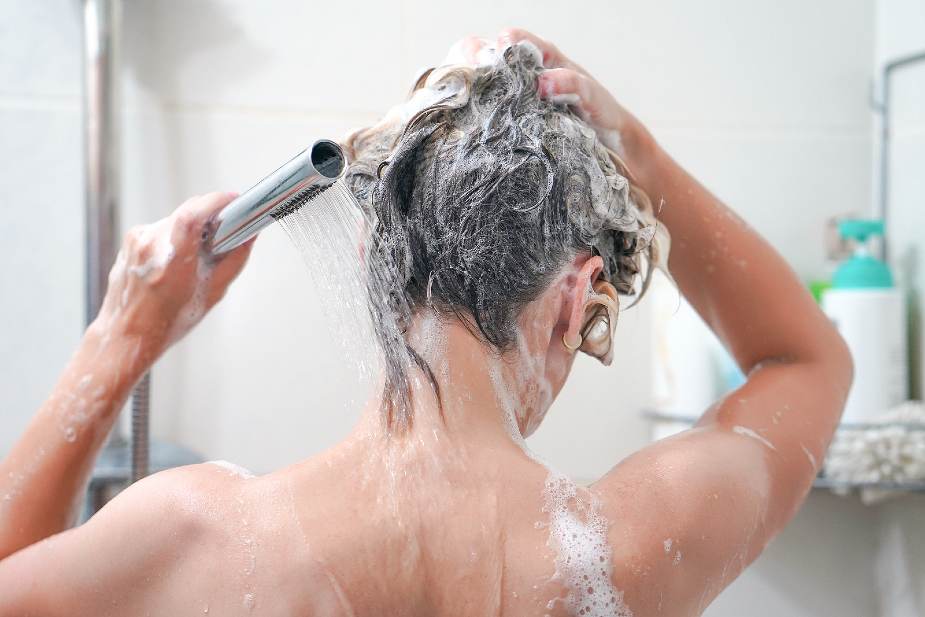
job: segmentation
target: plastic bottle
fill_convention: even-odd
[[[832,320],[849,347],[855,366],[854,379],[842,419],[843,424],[865,423],[905,400],[907,396],[906,340],[903,298],[887,265],[872,255],[867,244],[871,236],[883,236],[884,226],[881,220],[844,220],[839,223],[839,232],[842,237],[856,241],[855,253],[837,268],[834,274],[831,287],[822,293],[822,309]]]

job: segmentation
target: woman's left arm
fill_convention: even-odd
[[[251,248],[251,242],[215,260],[202,249],[202,241],[210,218],[235,197],[230,193],[214,193],[188,200],[169,217],[151,225],[135,228],[127,234],[109,278],[108,290],[99,314],[87,331],[52,392],[0,466],[0,560],[72,525],[93,463],[134,384],[171,343],[183,336],[219,299],[243,267]]]

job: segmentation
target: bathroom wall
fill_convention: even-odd
[[[897,278],[915,294],[910,300],[914,316],[913,322],[914,330],[913,394],[921,399],[925,382],[925,364],[921,340],[923,306],[921,297],[925,286],[925,176],[922,172],[922,163],[925,158],[925,61],[896,70],[891,81],[892,95],[892,143],[890,148],[889,199],[888,223],[891,242],[890,251]],[[878,64],[925,51],[925,3],[920,0],[881,0],[878,4],[875,56]]]
[[[50,389],[78,341],[83,327],[83,200],[80,107],[80,23],[78,3],[64,0],[50,2],[0,1],[0,200],[0,238],[0,323],[6,324],[0,342],[0,453],[6,452]]]
[[[299,149],[311,135],[336,135],[374,120],[387,106],[403,98],[418,68],[441,60],[451,42],[471,32],[492,34],[505,24],[518,23],[550,37],[613,88],[679,158],[784,251],[796,270],[808,278],[823,273],[821,231],[827,215],[865,207],[870,190],[870,121],[866,103],[872,44],[872,3],[749,3],[747,10],[734,3],[596,3],[592,16],[562,19],[558,3],[478,1],[450,20],[438,4],[420,1],[320,6],[277,0],[268,4],[231,1],[126,3],[128,103],[126,202],[129,220],[147,220],[167,213],[186,195],[216,188],[241,189]],[[262,235],[250,266],[221,307],[155,371],[155,403],[159,431],[206,451],[260,469],[271,469],[314,451],[349,429],[353,415],[339,403],[354,378],[348,362],[334,357],[321,306],[293,249],[278,229]],[[643,442],[647,431],[637,414],[650,397],[648,318],[645,304],[622,315],[618,365],[607,371],[583,360],[548,423],[533,440],[537,449],[578,476],[593,477]]]
[[[897,70],[892,80],[892,145],[890,149],[890,202],[887,218],[890,237],[891,261],[898,279],[909,292],[910,323],[912,334],[912,394],[921,399],[925,382],[925,357],[922,345],[922,325],[925,320],[922,298],[925,291],[925,174],[922,169],[925,158],[925,63]],[[915,617],[925,614],[925,494],[889,503],[880,509],[878,526],[877,577],[880,614],[886,617]],[[876,5],[875,60],[878,66],[900,57],[925,51],[925,3],[921,0],[879,0]]]
[[[164,0],[125,2],[124,226],[167,215],[186,196],[215,189],[240,190],[299,150],[314,135],[336,136],[371,121],[405,94],[417,68],[440,61],[450,42],[468,33],[490,34],[506,24],[522,25],[552,39],[613,89],[650,127],[671,152],[781,249],[801,277],[823,275],[822,225],[834,213],[866,210],[871,192],[871,121],[866,102],[874,48],[874,0],[650,2],[593,2],[581,13],[564,15],[561,2],[472,0],[459,15],[426,1],[310,3],[295,0]],[[0,1],[0,196],[4,201],[0,318],[11,326],[0,340],[2,407],[0,453],[6,450],[50,387],[77,340],[82,322],[82,239],[79,107],[79,21],[76,1]],[[154,371],[154,428],[157,436],[264,472],[317,452],[347,432],[355,417],[354,367],[339,354],[327,328],[328,320],[297,254],[279,229],[262,234],[250,265],[223,302],[190,337],[166,355]],[[873,562],[881,544],[880,513],[851,500],[815,493],[797,518],[754,567],[719,598],[707,615],[874,615],[878,609]],[[607,370],[583,359],[532,446],[554,464],[580,478],[592,478],[647,441],[648,431],[638,412],[650,403],[650,319],[646,302],[621,316],[616,363]],[[909,510],[896,504],[887,533],[916,547]]]

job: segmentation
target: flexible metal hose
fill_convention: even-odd
[[[149,446],[150,442],[149,431],[150,391],[151,375],[149,370],[142,378],[135,387],[132,394],[131,413],[131,475],[133,483],[147,476],[149,472]]]

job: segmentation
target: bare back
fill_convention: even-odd
[[[307,462],[258,478],[230,465],[206,464],[161,473],[131,488],[83,527],[58,535],[14,556],[10,560],[43,560],[53,552],[61,569],[44,570],[43,580],[21,588],[23,605],[34,606],[40,589],[48,615],[106,615],[207,613],[226,615],[576,615],[578,603],[605,602],[589,615],[697,614],[723,586],[705,587],[700,576],[718,545],[732,558],[728,581],[752,559],[728,546],[739,541],[718,511],[731,516],[747,495],[731,492],[727,481],[721,499],[696,481],[705,477],[683,438],[664,441],[633,456],[590,490],[574,487],[515,447],[500,450],[471,444],[444,450],[440,456],[423,440],[384,450],[349,441]],[[596,516],[605,523],[607,563],[595,552],[590,520]],[[753,456],[752,444],[733,436],[723,449],[741,461]],[[572,577],[590,575],[587,588],[576,589]],[[563,533],[577,536],[570,549],[563,549]],[[90,544],[98,548],[91,560],[83,549]],[[691,476],[672,462],[684,459]],[[606,570],[608,582],[589,580]]]

